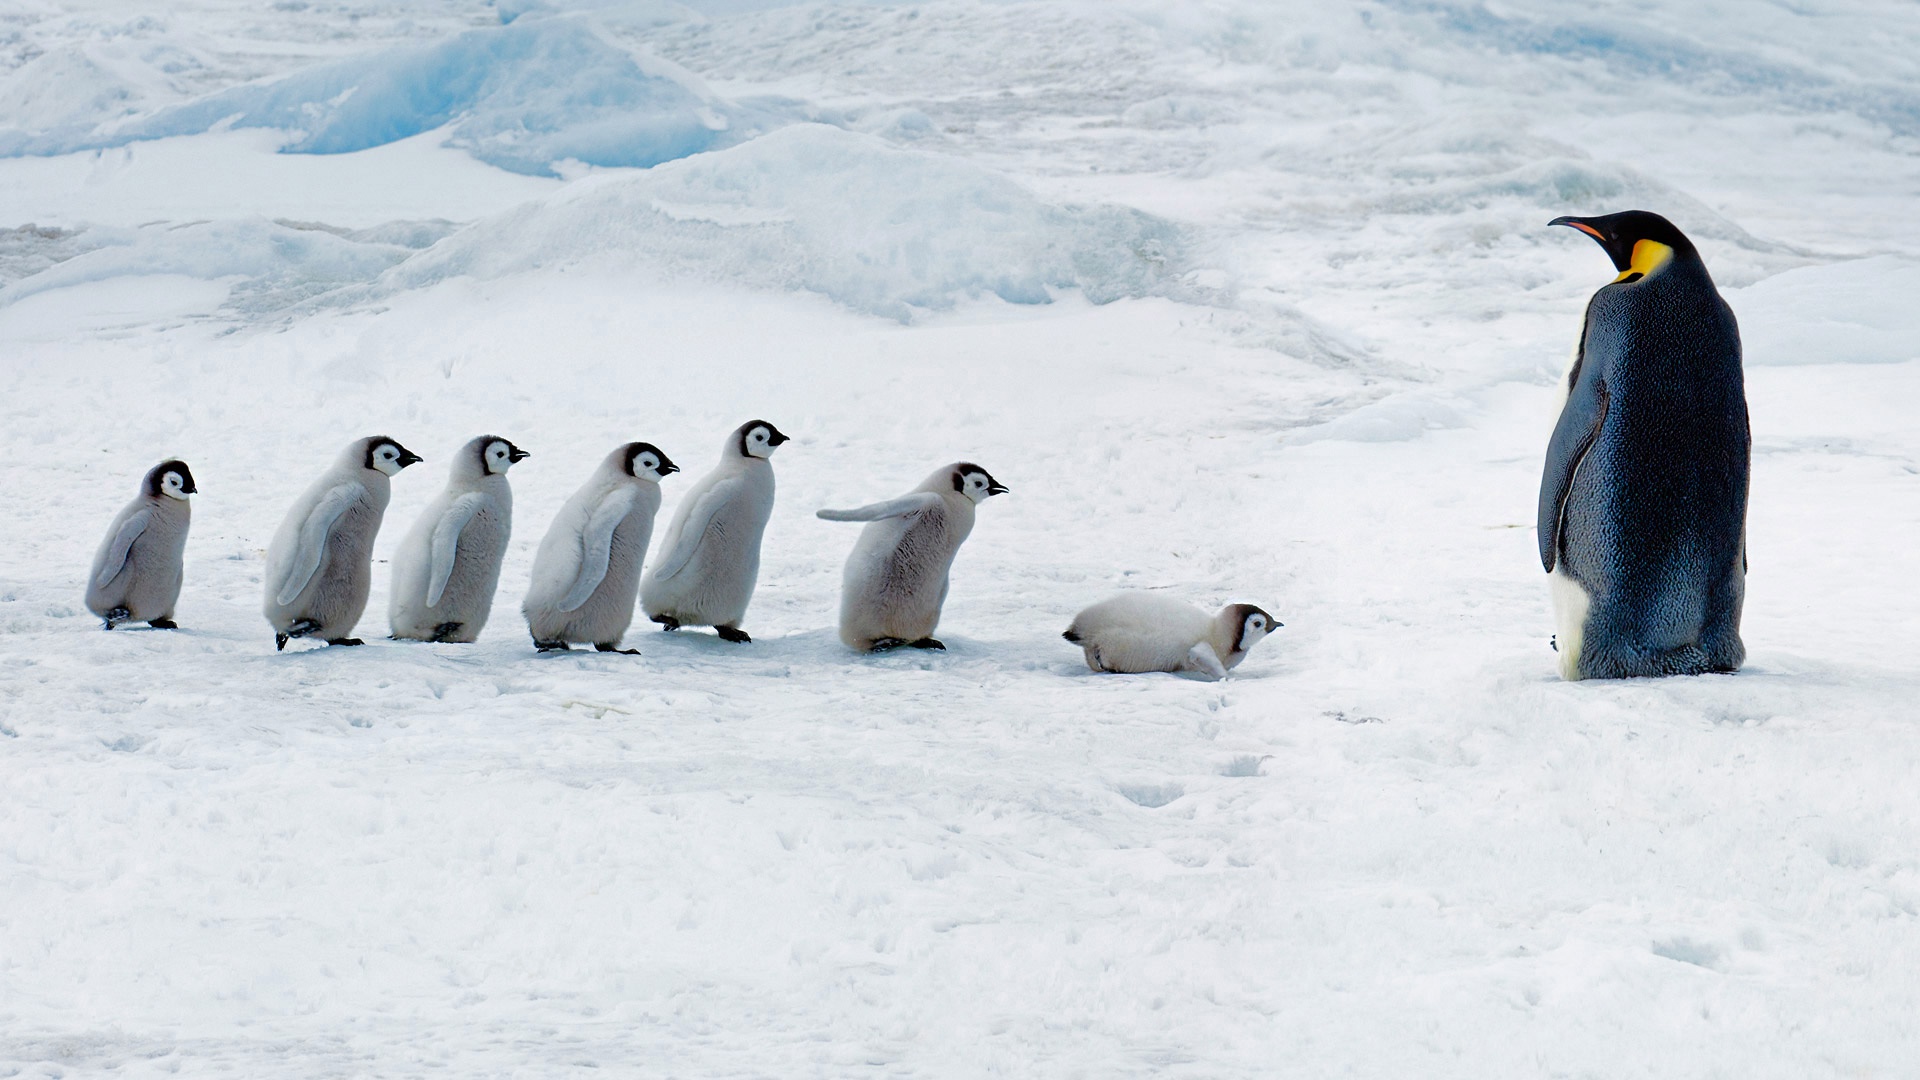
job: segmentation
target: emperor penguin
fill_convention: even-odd
[[[944,650],[944,644],[933,637],[948,592],[950,567],[974,525],[976,504],[989,497],[1009,491],[979,466],[965,461],[939,468],[914,490],[897,498],[850,510],[819,510],[816,515],[823,520],[867,522],[845,565],[839,635],[845,644],[859,651],[880,651],[901,647]]]
[[[1192,672],[1221,680],[1244,659],[1250,649],[1281,624],[1259,607],[1244,603],[1229,604],[1214,616],[1172,597],[1143,593],[1121,593],[1081,611],[1062,635],[1067,641],[1081,646],[1090,670],[1107,673]]]
[[[630,442],[613,450],[555,517],[536,554],[530,588],[522,607],[537,651],[567,651],[570,642],[592,642],[599,651],[638,654],[618,647],[632,619],[642,567],[661,500],[660,481],[680,469],[651,442]]]
[[[86,607],[102,619],[108,631],[127,621],[145,622],[155,629],[178,629],[173,617],[183,578],[183,556],[191,515],[188,497],[198,490],[186,463],[172,458],[153,467],[144,475],[138,495],[115,516],[92,563],[85,597]]]
[[[277,649],[283,649],[290,638],[315,636],[335,645],[361,645],[362,640],[348,636],[364,612],[371,584],[371,549],[390,499],[390,478],[406,467],[423,460],[387,436],[371,436],[350,442],[333,464],[291,507],[267,551],[263,613],[274,629]]]
[[[669,631],[688,625],[709,625],[728,642],[750,642],[750,636],[738,628],[756,585],[762,538],[774,501],[775,483],[769,457],[788,437],[764,420],[750,420],[728,435],[718,465],[692,487],[680,503],[664,537],[660,556],[641,584],[641,602],[650,619]]]
[[[389,615],[393,639],[467,643],[476,640],[488,619],[511,529],[512,496],[506,473],[511,466],[530,456],[507,439],[487,434],[468,441],[454,457],[447,486],[420,516],[394,556]]]
[[[1750,437],[1738,328],[1692,242],[1665,218],[1641,210],[1594,217],[1559,217],[1549,224],[1571,226],[1601,244],[1619,275],[1593,295],[1567,383],[1567,396],[1547,450],[1537,509],[1538,554],[1551,577],[1560,675],[1569,680],[1729,672],[1739,669],[1746,653],[1739,632],[1746,566],[1745,524],[1749,485]]]

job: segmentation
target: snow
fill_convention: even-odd
[[[990,295],[1015,303],[1048,303],[1056,289],[1077,289],[1096,303],[1161,291],[1179,275],[1182,240],[1173,224],[1127,208],[1048,205],[1008,178],[945,155],[898,150],[877,138],[822,125],[797,125],[732,148],[633,175],[603,176],[480,222],[394,270],[380,284],[382,294],[462,276],[492,277],[575,263],[593,257],[670,276],[818,292],[856,310],[905,319],[917,309],[948,309],[959,299]]]
[[[367,149],[445,127],[447,144],[464,149],[482,161],[515,172],[545,176],[563,159],[601,166],[648,166],[723,145],[753,132],[754,113],[716,98],[676,65],[631,54],[606,40],[588,24],[568,18],[519,18],[503,26],[469,31],[431,44],[403,45],[368,56],[338,60],[266,82],[237,86],[102,130],[73,122],[0,134],[0,156],[54,156],[218,129],[271,128],[289,133],[284,152],[334,155]],[[28,114],[28,124],[47,122],[43,108]]]
[[[1915,788],[1920,491],[1912,99],[1914,10],[1857,0],[1788,7],[1615,5],[930,3],[925,5],[184,3],[144,21],[91,0],[43,0],[0,28],[0,129],[151,123],[227,94],[252,103],[341,74],[423,79],[504,32],[560,36],[721,104],[785,101],[769,131],[641,170],[545,158],[602,114],[556,105],[527,157],[486,165],[487,121],[583,87],[542,66],[486,68],[520,90],[460,99],[436,128],[360,151],[291,155],[279,130],[200,131],[0,166],[0,451],[11,464],[0,565],[0,1072],[29,1076],[491,1075],[910,1076],[1801,1077],[1903,1075],[1920,1056],[1920,797]],[[1635,205],[1667,212],[1697,240],[1743,327],[1754,438],[1746,669],[1734,676],[1608,684],[1558,682],[1531,524],[1541,457],[1585,298],[1613,273],[1593,244],[1545,220]],[[747,646],[635,628],[642,656],[534,655],[516,611],[545,524],[613,445],[646,438],[698,476],[726,430],[759,415],[789,432]],[[957,561],[937,655],[854,656],[834,640],[839,572],[856,532],[812,516],[909,488],[938,463],[967,458],[1002,480]],[[360,649],[274,645],[259,611],[263,548],[288,504],[349,439],[382,431],[428,459],[396,479]],[[517,519],[491,624],[470,647],[386,642],[387,558],[443,481],[450,453],[483,430],[533,452],[512,474]],[[1085,605],[1121,589],[1263,606],[1285,624],[1224,682],[1094,676],[1058,632]],[[88,557],[148,466],[180,455],[199,480],[177,632],[101,631],[80,603]],[[31,97],[21,73],[56,52],[81,89],[117,78],[129,95]]]

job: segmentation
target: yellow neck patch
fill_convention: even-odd
[[[1670,246],[1646,239],[1635,241],[1629,268],[1618,275],[1615,280],[1616,284],[1632,277],[1644,278],[1650,276],[1663,267],[1671,260],[1674,252]]]

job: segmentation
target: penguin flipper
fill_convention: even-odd
[[[348,481],[329,489],[312,507],[301,527],[298,544],[286,578],[275,595],[275,602],[283,607],[292,603],[305,589],[319,569],[331,531],[338,520],[351,506],[366,495],[366,488],[357,481]]]
[[[1540,557],[1546,571],[1551,573],[1557,563],[1565,505],[1578,468],[1600,431],[1608,411],[1609,399],[1605,385],[1591,365],[1582,363],[1579,380],[1572,386],[1549,443],[1539,495],[1536,526]]]
[[[941,504],[943,498],[936,492],[916,492],[893,499],[849,510],[824,509],[817,511],[817,518],[831,521],[866,522],[907,515],[925,510]]]
[[[111,581],[122,571],[135,541],[145,530],[153,518],[150,510],[143,509],[127,517],[117,531],[103,559],[95,580],[96,587],[103,587]]]
[[[738,495],[744,486],[744,480],[732,476],[715,484],[700,495],[695,503],[691,506],[672,547],[655,567],[653,574],[655,581],[668,581],[687,565],[703,539],[714,517],[730,500]]]
[[[1192,647],[1187,656],[1188,667],[1192,670],[1202,672],[1217,680],[1225,679],[1229,673],[1210,644],[1206,642],[1200,642]]]
[[[453,572],[460,534],[487,501],[487,496],[478,492],[469,492],[454,500],[436,524],[431,540],[426,606],[430,608],[438,605]]]
[[[582,533],[582,551],[580,564],[574,582],[558,605],[560,612],[573,612],[583,606],[603,581],[609,568],[613,535],[619,525],[634,508],[636,493],[630,487],[623,487],[606,494],[595,507]]]

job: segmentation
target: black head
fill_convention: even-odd
[[[633,442],[625,445],[623,459],[624,469],[629,476],[657,480],[680,470],[665,454],[649,442]]]
[[[374,436],[365,440],[365,452],[363,467],[379,471],[391,476],[408,466],[425,460],[405,448],[395,440],[385,436]]]
[[[143,483],[144,494],[155,497],[167,496],[180,497],[197,493],[197,487],[191,472],[186,463],[177,459],[170,459],[153,467],[145,476]]]
[[[483,436],[473,441],[482,474],[502,474],[511,466],[531,455],[519,448],[509,440],[495,436]]]
[[[1262,609],[1252,604],[1233,604],[1228,607],[1236,633],[1233,649],[1238,652],[1245,652],[1274,629],[1283,625]]]
[[[762,420],[751,420],[735,430],[736,448],[742,456],[764,458],[770,457],[771,451],[790,439],[769,422]]]
[[[1643,241],[1672,251],[1676,255],[1698,256],[1694,245],[1677,227],[1660,215],[1645,211],[1634,210],[1596,217],[1563,216],[1550,221],[1549,226],[1565,225],[1585,233],[1602,246],[1624,279],[1636,273],[1644,276],[1665,259],[1665,253],[1655,248],[1640,248]]]
[[[966,495],[975,503],[997,494],[1006,493],[1009,489],[1002,485],[981,467],[969,462],[961,462],[952,467],[951,480],[954,490]]]

